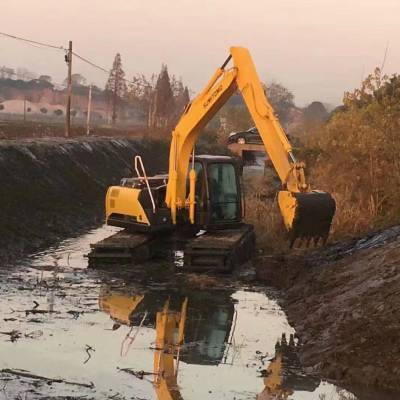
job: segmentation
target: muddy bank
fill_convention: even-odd
[[[400,240],[400,227],[394,227],[359,240],[332,246],[309,254],[280,259],[264,257],[258,260],[258,278],[269,284],[274,284],[284,289],[284,306],[290,322],[294,327],[304,345],[302,351],[301,358],[304,365],[322,374],[325,378],[347,384],[386,388],[400,390]]]
[[[117,183],[121,177],[131,173],[132,157],[136,154],[141,154],[150,174],[166,168],[167,143],[156,141],[97,138],[78,138],[69,140],[52,138],[54,139],[7,141],[0,141],[0,262],[8,262],[21,255],[33,252],[92,225],[100,224],[103,220],[105,189],[111,184]]]

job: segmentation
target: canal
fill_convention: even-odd
[[[17,266],[0,269],[0,399],[92,399],[292,399],[317,400],[356,399],[350,392],[323,381],[301,366],[298,356],[298,340],[277,300],[279,293],[271,289],[250,285],[233,280],[228,276],[216,277],[184,273],[178,264],[166,259],[129,268],[117,266],[110,271],[88,270],[86,255],[91,244],[113,233],[114,228],[101,227],[79,237],[69,239],[54,247],[33,256]]]

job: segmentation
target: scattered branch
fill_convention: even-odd
[[[142,370],[138,371],[136,371],[130,368],[121,368],[117,367],[117,369],[118,371],[127,373],[134,376],[139,379],[142,380],[143,380],[145,376],[154,375],[159,375],[153,372],[147,372]]]
[[[10,337],[10,341],[13,342],[14,342],[20,338],[21,338],[22,334],[21,332],[16,330],[11,330],[13,331],[5,332],[4,331],[0,332],[0,334],[11,336]]]
[[[86,344],[85,348],[86,354],[87,352],[88,357],[84,362],[85,365],[91,358],[91,353],[89,352],[95,352],[96,350],[91,346]]]
[[[95,386],[93,382],[88,383],[90,384],[70,381],[60,378],[50,378],[30,373],[30,372],[22,370],[15,370],[6,368],[1,370],[0,369],[0,373],[14,375],[20,377],[38,380],[44,381],[48,384],[57,383],[63,383],[69,385],[71,385],[93,389]]]

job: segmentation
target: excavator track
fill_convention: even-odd
[[[184,271],[228,272],[249,260],[253,254],[255,238],[253,225],[241,224],[238,228],[208,232],[200,236],[195,237],[187,236],[184,241]],[[89,268],[105,268],[139,264],[147,261],[157,256],[157,250],[167,244],[172,254],[171,238],[163,238],[153,234],[135,233],[124,230],[91,245],[91,251],[87,256],[89,260]]]
[[[243,224],[235,229],[228,229],[210,232],[204,234],[193,239],[186,245],[184,253],[184,265],[186,270],[201,272],[202,271],[208,271],[229,272],[236,267],[246,262],[251,258],[254,249],[255,237],[253,225]]]
[[[119,264],[133,264],[145,262],[154,256],[154,245],[156,240],[155,236],[151,234],[131,232],[124,230],[91,245],[90,244],[91,250],[87,256],[89,261],[89,267],[96,268],[105,268],[108,266]]]

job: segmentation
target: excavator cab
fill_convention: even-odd
[[[206,230],[231,227],[241,223],[244,212],[241,185],[241,169],[239,164],[234,158],[226,156],[219,156],[201,155],[195,157],[194,168],[196,175],[195,200],[195,218],[196,226]]]
[[[244,202],[242,194],[241,175],[241,163],[234,158],[227,156],[198,155],[189,163],[194,168],[196,176],[195,183],[195,208],[194,228],[206,230],[232,228],[242,223],[244,212]],[[135,178],[126,178],[122,179],[120,186],[112,186],[108,191],[106,198],[106,210],[107,224],[143,232],[154,232],[172,229],[173,225],[170,218],[170,212],[164,202],[166,187],[167,175],[158,175],[154,177],[146,177],[139,175]],[[187,208],[181,208],[178,213],[177,224],[187,224],[189,216]],[[189,193],[189,176],[187,182],[187,190]],[[137,198],[136,202],[131,200]]]

